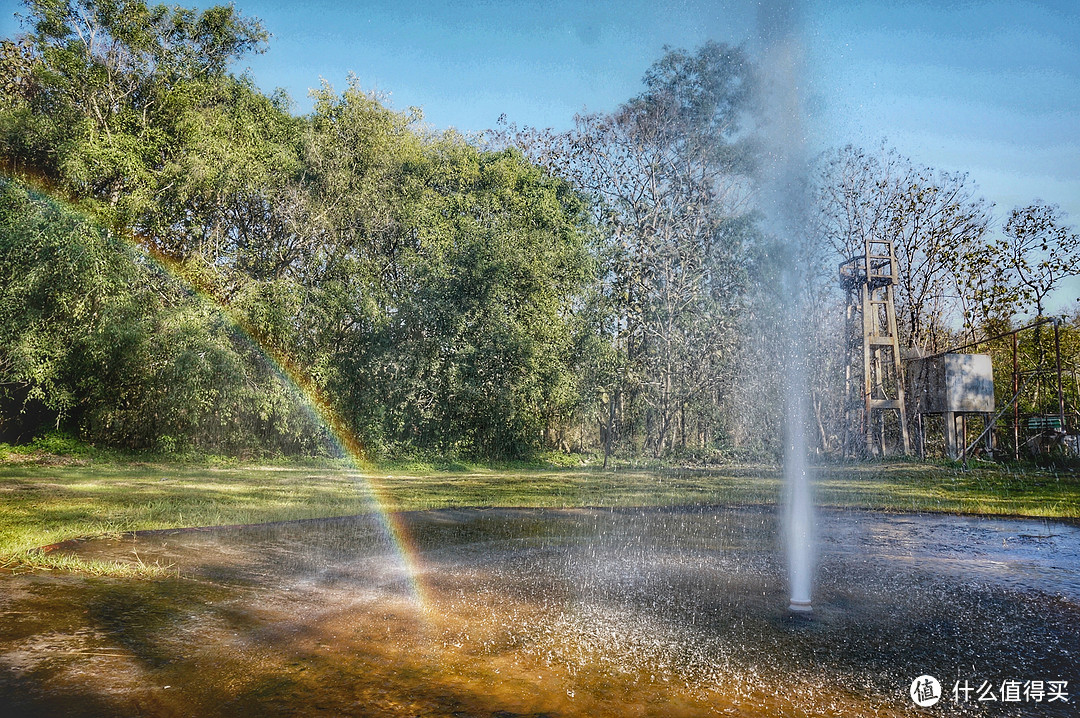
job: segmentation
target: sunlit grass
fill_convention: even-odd
[[[154,577],[169,567],[140,566],[138,560],[117,564],[89,563],[62,551],[42,552],[36,549],[75,538],[122,534],[140,530],[258,523],[350,515],[381,509],[401,511],[462,506],[603,507],[686,505],[772,505],[782,501],[781,471],[773,466],[735,466],[710,469],[624,469],[605,471],[594,468],[459,467],[450,471],[435,471],[429,467],[399,466],[366,474],[335,467],[258,467],[175,464],[90,464],[80,465],[0,465],[0,565],[8,570],[71,570],[96,574]],[[814,468],[816,502],[826,506],[896,511],[942,512],[1080,518],[1080,480],[1076,475],[1031,468],[980,466],[965,471],[959,467],[899,461],[825,466]]]
[[[107,576],[123,578],[156,579],[179,576],[179,571],[175,566],[156,563],[147,564],[136,555],[132,561],[106,561],[94,559],[87,559],[70,553],[54,552],[47,552],[40,549],[33,549],[6,556],[0,557],[0,567],[14,574],[27,572],[54,571],[74,572],[95,576]]]

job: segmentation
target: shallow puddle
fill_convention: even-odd
[[[4,715],[222,715],[507,716],[894,715],[961,712],[978,715],[1076,715],[1077,696],[1068,701],[956,701],[951,691],[957,681],[1000,687],[1005,681],[1064,681],[1080,690],[1080,527],[1066,523],[843,511],[821,512],[818,523],[819,563],[811,618],[788,614],[784,565],[774,511],[757,508],[689,508],[685,509],[569,510],[462,509],[409,513],[397,517],[416,572],[411,574],[376,516],[236,528],[158,532],[65,546],[82,556],[175,564],[177,579],[144,581],[41,575],[0,577],[0,699]],[[946,696],[932,709],[917,709],[907,693],[913,679],[925,673],[940,678]]]

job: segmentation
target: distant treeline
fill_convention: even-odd
[[[643,76],[643,91],[611,113],[578,117],[574,129],[561,133],[506,126],[474,138],[427,128],[418,110],[398,113],[352,80],[340,94],[324,83],[309,115],[296,116],[283,92],[267,96],[228,69],[239,57],[264,49],[266,30],[231,6],[199,10],[147,5],[141,0],[27,0],[27,34],[0,44],[0,273],[0,432],[15,438],[52,424],[93,442],[134,449],[316,453],[328,449],[328,429],[311,404],[324,402],[369,453],[520,457],[548,449],[715,456],[747,451],[776,454],[783,444],[784,364],[807,361],[818,450],[833,451],[842,420],[841,303],[832,267],[861,231],[900,235],[911,286],[899,290],[905,342],[938,348],[963,332],[1006,326],[1031,303],[1041,316],[1049,290],[1040,284],[1036,297],[1009,271],[1009,242],[985,242],[990,216],[959,177],[918,171],[894,153],[872,155],[849,147],[826,158],[805,182],[820,206],[805,208],[806,237],[771,237],[754,205],[761,158],[757,70],[744,50],[710,42],[693,53],[670,49]],[[793,353],[778,328],[787,324],[779,277],[790,266],[799,266],[805,314],[796,320],[815,332],[807,354]],[[1061,228],[1065,263],[1077,244],[1053,208],[1037,205],[1012,214],[1006,237],[1038,238]]]

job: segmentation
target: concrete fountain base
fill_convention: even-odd
[[[789,602],[788,610],[793,612],[804,613],[811,613],[813,610],[811,600],[803,600],[791,599]]]

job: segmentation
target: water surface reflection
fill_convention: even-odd
[[[453,509],[406,514],[401,518],[415,545],[427,606],[419,607],[399,561],[372,517],[220,529],[157,532],[69,546],[85,557],[131,558],[177,565],[179,579],[151,582],[40,575],[1,578],[0,694],[16,715],[350,715],[435,716],[706,715],[899,715],[917,712],[906,693],[913,677],[929,672],[950,689],[954,681],[1065,680],[1080,688],[1076,666],[1080,629],[1080,527],[1062,522],[830,511],[819,514],[820,558],[811,620],[788,615],[786,573],[775,511],[763,508],[698,507],[655,509]],[[999,703],[973,707],[986,714],[1028,714],[1035,707]],[[1068,704],[1040,704],[1038,715],[1070,715],[1076,699]],[[933,710],[955,711],[948,698]]]

